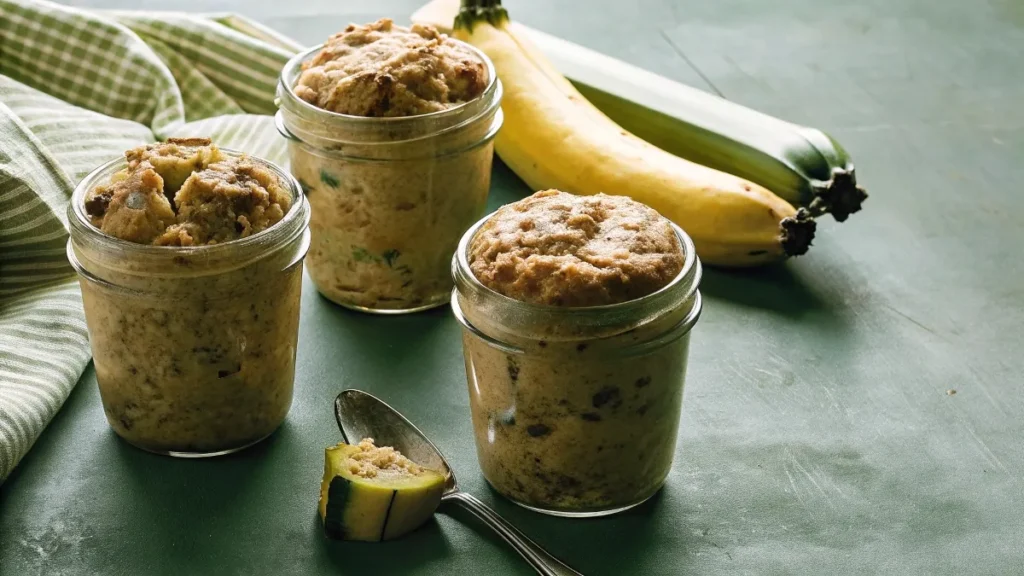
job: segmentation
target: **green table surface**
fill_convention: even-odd
[[[782,266],[749,272],[708,271],[704,282],[705,312],[694,334],[676,464],[661,495],[636,510],[613,518],[582,521],[548,518],[518,508],[489,491],[476,465],[458,327],[447,308],[408,317],[374,317],[341,310],[304,285],[296,396],[289,418],[270,440],[241,454],[207,461],[178,460],[142,453],[119,440],[105,422],[91,368],[27,457],[0,490],[0,574],[268,574],[530,574],[526,565],[483,527],[456,512],[399,541],[375,545],[324,541],[314,512],[324,447],[339,440],[330,405],[341,389],[354,386],[378,394],[409,416],[444,450],[465,486],[584,574],[1024,574],[1024,374],[1024,258],[1024,5],[1018,0],[956,2],[932,0],[719,0],[568,1],[508,0],[513,18],[776,115],[827,130],[850,150],[871,196],[864,210],[842,225],[825,219],[811,253]],[[242,11],[310,44],[347,23],[387,15],[406,20],[417,2],[184,0],[177,9]],[[495,166],[491,208],[529,192],[507,168]],[[93,0],[89,6],[167,8],[163,1]]]

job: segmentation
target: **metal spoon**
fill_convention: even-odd
[[[540,574],[546,576],[583,576],[546,551],[474,496],[459,490],[455,476],[449,465],[438,449],[410,422],[398,412],[379,399],[361,390],[349,389],[340,393],[335,402],[335,414],[340,429],[347,443],[354,443],[364,438],[374,438],[378,445],[392,447],[422,466],[440,471],[447,480],[441,502],[459,505],[489,526],[510,545]]]

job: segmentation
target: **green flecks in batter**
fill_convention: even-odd
[[[335,176],[323,169],[320,169],[320,178],[323,183],[332,188],[338,188],[340,185],[340,180]]]
[[[400,252],[395,249],[391,249],[384,252],[382,256],[389,268],[392,268],[395,260],[400,256]]]
[[[396,261],[402,255],[397,249],[389,249],[383,252],[379,255],[363,247],[357,246],[352,246],[352,257],[356,262],[365,263],[374,263],[384,265],[395,270],[404,275],[412,274],[407,265],[395,266]]]
[[[352,258],[357,262],[376,262],[376,257],[370,252],[366,248],[355,246],[352,249]]]

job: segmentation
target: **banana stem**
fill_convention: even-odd
[[[833,170],[832,179],[826,188],[820,190],[808,207],[813,216],[819,216],[825,213],[831,213],[837,222],[843,222],[853,213],[859,211],[863,203],[868,196],[865,190],[857,185],[854,172],[837,168]]]
[[[498,26],[509,20],[506,10],[501,5],[501,0],[462,0],[460,10],[455,20],[454,26],[455,30],[463,29],[471,32],[474,25],[480,22],[487,22],[494,26]]]
[[[787,256],[796,256],[804,254],[808,251],[814,237],[816,229],[816,223],[812,214],[808,209],[800,208],[795,216],[784,218],[780,224],[781,231],[780,240],[783,250]]]

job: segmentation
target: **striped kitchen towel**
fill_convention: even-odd
[[[286,146],[273,127],[274,91],[279,69],[300,46],[255,23],[234,15],[85,11],[44,1],[0,0],[0,483],[7,477],[66,399],[89,360],[90,353],[77,280],[66,259],[67,226],[65,210],[74,185],[96,166],[137,145],[176,136],[211,136],[218,144],[284,163]]]

